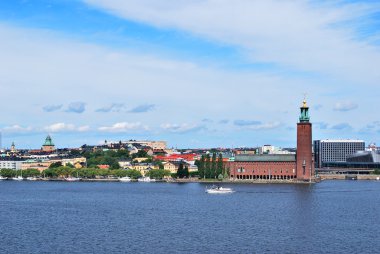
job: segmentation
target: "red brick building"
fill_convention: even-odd
[[[308,111],[309,109],[305,100],[301,108],[300,107],[301,112],[299,120],[297,124],[297,154],[288,154],[238,155],[235,156],[235,161],[229,162],[226,166],[230,168],[230,177],[233,179],[243,179],[254,180],[258,179],[273,180],[287,180],[294,179],[307,181],[314,177],[314,166],[312,152],[312,124],[308,121],[310,120]]]

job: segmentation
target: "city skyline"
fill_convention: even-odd
[[[105,140],[123,140],[136,139],[167,140],[169,146],[181,148],[254,146],[268,144],[285,147],[295,147],[296,125],[302,100],[306,92],[313,126],[313,139],[343,138],[362,139],[367,143],[379,141],[380,121],[375,106],[380,93],[379,85],[380,75],[377,69],[380,64],[379,16],[380,4],[372,1],[236,1],[233,6],[227,1],[158,1],[153,4],[148,1],[107,1],[97,0],[75,1],[16,1],[0,3],[0,50],[2,57],[0,61],[1,99],[3,110],[0,126],[3,147],[9,147],[14,140],[17,147],[30,148],[40,147],[47,134],[51,134],[58,147],[72,147],[84,144],[97,144]]]

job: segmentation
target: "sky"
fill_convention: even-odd
[[[367,143],[380,142],[380,117],[378,109],[380,94],[380,1],[328,0],[185,0],[0,0],[0,90],[1,116],[0,120],[1,146],[7,148],[14,141],[17,148],[37,148],[41,146],[47,134],[51,135],[57,147],[77,147],[84,144],[99,144],[103,142],[135,139],[152,140],[166,140],[169,147],[185,148],[236,147],[251,147],[269,144],[281,147],[296,147],[296,126],[302,101],[306,95],[313,127],[313,139],[363,139]]]

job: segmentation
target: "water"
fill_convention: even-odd
[[[0,253],[380,253],[380,243],[378,239],[380,232],[380,182],[372,181],[326,181],[316,185],[252,185],[248,184],[224,185],[233,188],[238,192],[227,195],[210,195],[204,193],[205,185],[196,183],[180,184],[150,183],[105,183],[27,182],[1,181],[0,186]]]

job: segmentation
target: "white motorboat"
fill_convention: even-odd
[[[38,179],[35,177],[27,177],[26,180],[31,181],[35,181]]]
[[[0,176],[0,180],[6,180],[8,178],[6,177]]]
[[[71,177],[71,176],[66,178],[63,180],[70,182],[76,182],[81,180],[81,178],[75,177]]]
[[[154,182],[157,180],[153,179],[149,178],[151,177],[141,177],[143,178],[139,178],[138,181],[139,182]]]
[[[232,193],[235,192],[231,189],[233,188],[227,188],[215,186],[210,187],[212,188],[206,188],[206,193],[211,194],[225,194]]]
[[[120,182],[131,182],[131,178],[127,176],[123,177],[122,177],[118,179]]]
[[[21,181],[25,179],[21,176],[16,176],[18,177],[13,177],[12,180]]]

